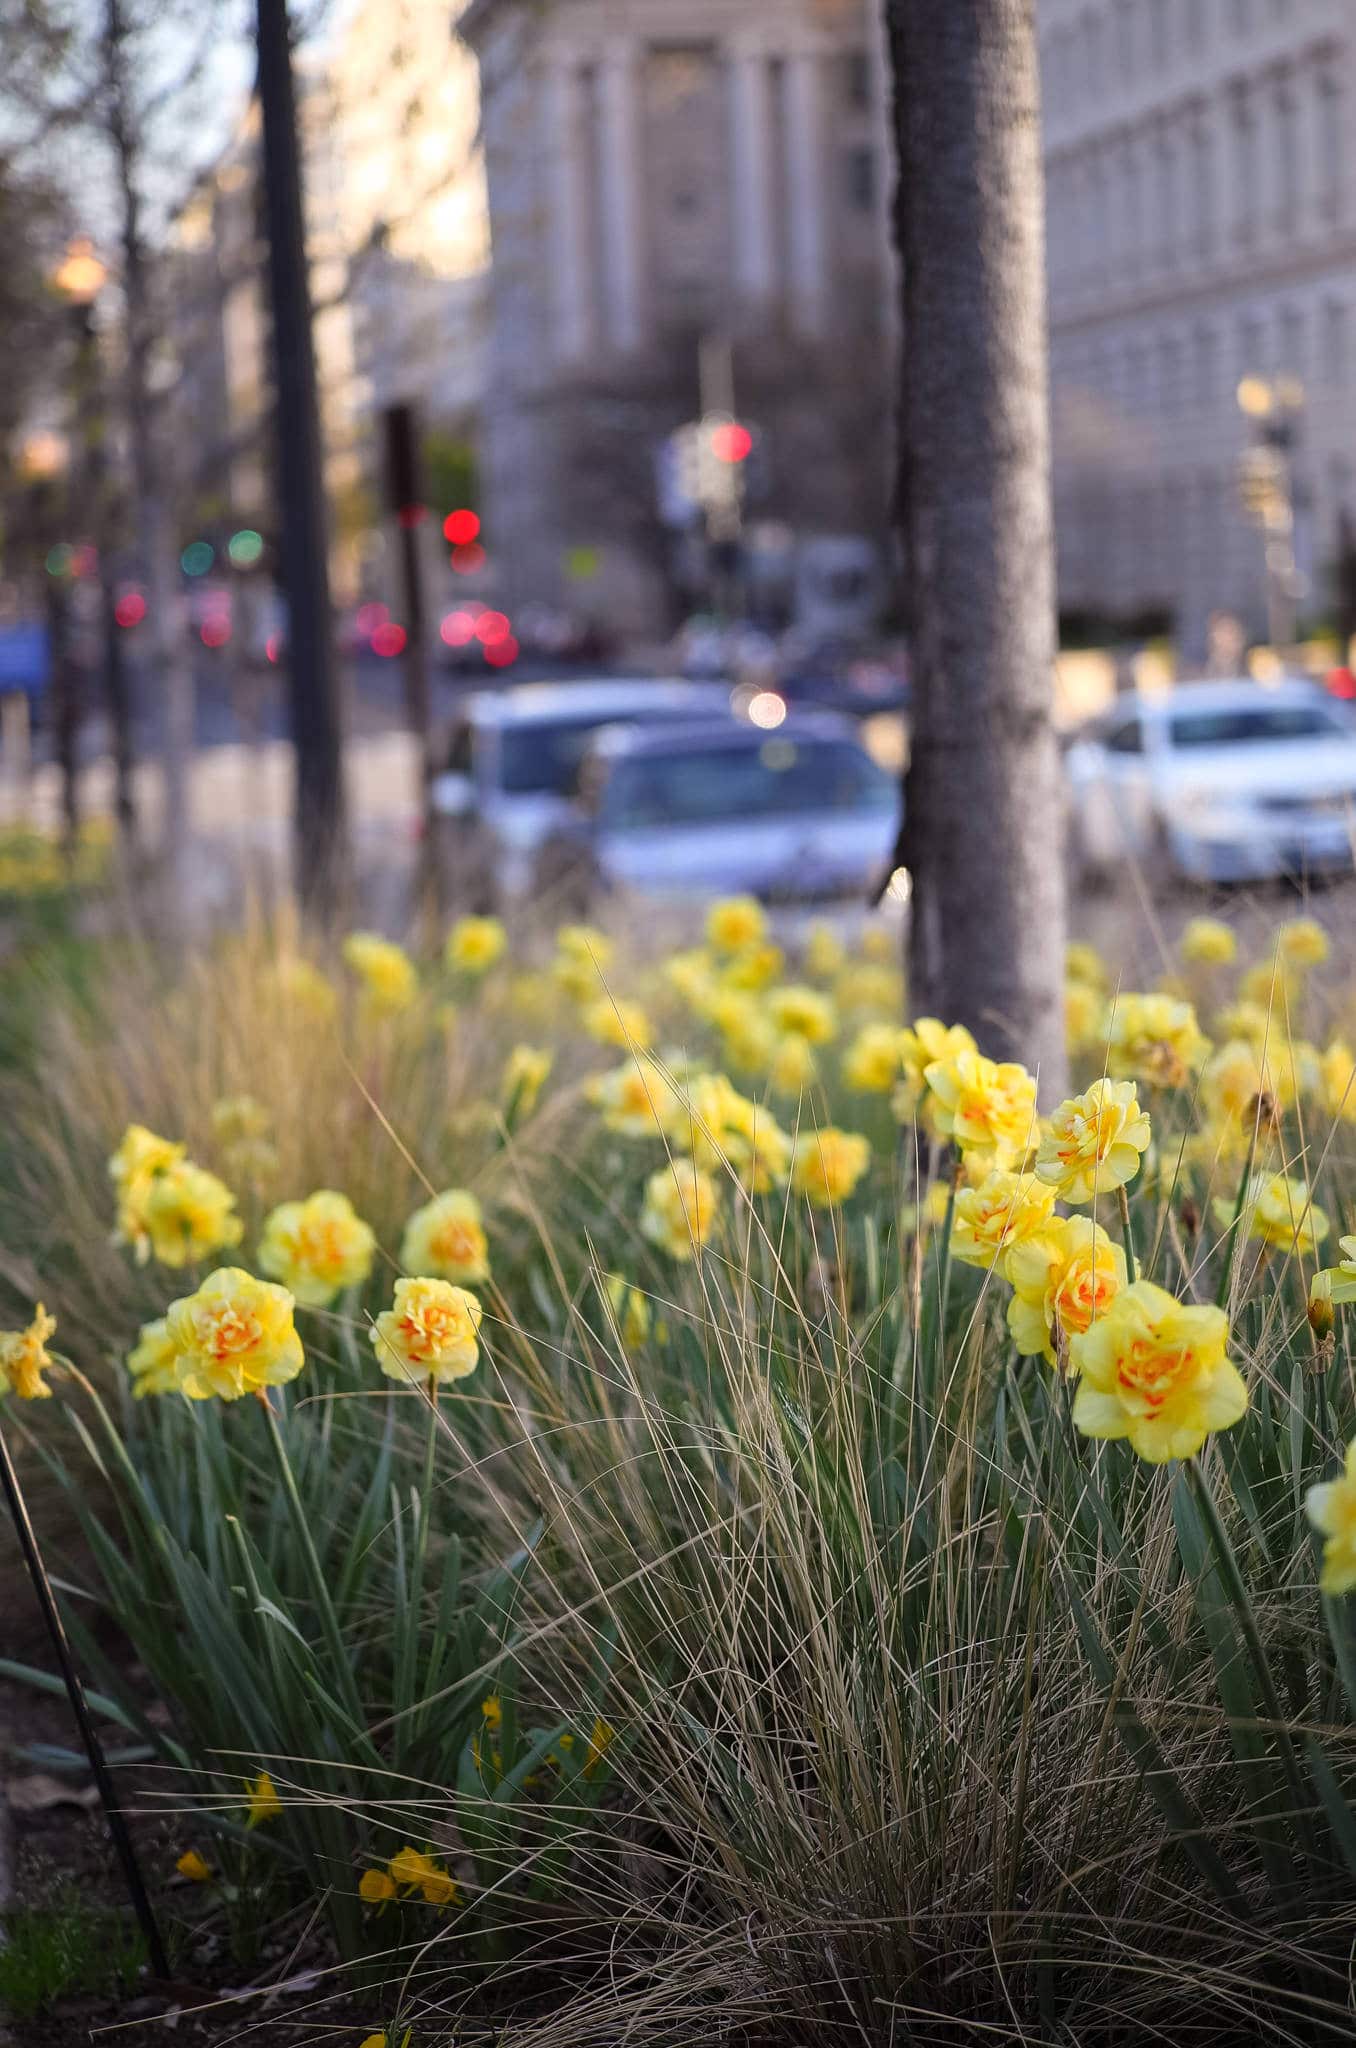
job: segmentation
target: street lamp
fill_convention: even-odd
[[[1299,586],[1294,547],[1295,504],[1292,460],[1307,395],[1301,379],[1285,374],[1270,380],[1250,374],[1240,380],[1236,394],[1239,409],[1253,427],[1254,440],[1239,462],[1239,490],[1244,507],[1256,519],[1264,534],[1269,641],[1277,653],[1293,644],[1296,633],[1296,604]]]
[[[73,306],[86,306],[92,304],[107,278],[107,268],[99,258],[91,238],[80,236],[72,239],[62,261],[53,274],[53,282],[56,288]]]

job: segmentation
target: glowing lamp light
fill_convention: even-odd
[[[55,272],[53,280],[57,288],[68,300],[77,305],[90,304],[98,294],[107,276],[106,267],[98,257],[91,239],[81,235],[70,242],[64,259]]]
[[[504,638],[484,646],[484,656],[486,663],[495,668],[505,668],[510,666],[517,660],[520,649],[517,639],[510,634]]]
[[[242,529],[232,534],[227,544],[227,554],[232,565],[242,569],[252,567],[261,559],[264,549],[263,537],[254,529]]]
[[[748,428],[736,421],[723,421],[710,430],[710,450],[717,460],[732,465],[741,463],[747,459],[753,447],[753,437]]]
[[[497,611],[485,610],[474,623],[474,633],[484,646],[489,647],[503,642],[511,637],[510,621],[506,615]]]
[[[145,618],[147,609],[146,599],[140,591],[127,591],[117,599],[114,606],[114,618],[117,625],[125,629],[133,628]]]
[[[198,577],[206,574],[212,567],[215,557],[215,551],[209,542],[199,540],[188,544],[181,553],[180,561],[182,570],[187,576]]]
[[[757,727],[767,730],[775,729],[785,721],[787,714],[786,702],[777,691],[763,690],[754,693],[747,703],[746,714],[750,722]]]
[[[451,556],[451,566],[454,572],[461,575],[469,575],[477,573],[484,567],[486,560],[486,551],[479,543],[474,541],[468,544],[461,544],[454,546]]]
[[[210,648],[218,648],[227,644],[231,636],[230,620],[224,611],[213,611],[204,619],[200,628],[200,636],[203,646]]]
[[[387,620],[376,628],[371,637],[371,648],[373,653],[382,658],[392,658],[398,656],[404,649],[407,643],[407,632],[399,623]]]
[[[48,552],[45,562],[47,573],[54,577],[65,577],[72,572],[75,551],[69,543],[62,542],[54,545]]]
[[[368,640],[383,625],[388,621],[389,615],[386,605],[378,601],[368,601],[358,607],[355,616],[355,624],[360,635]]]
[[[440,624],[440,636],[444,643],[451,647],[462,647],[468,645],[475,635],[475,619],[471,613],[458,609],[446,614]]]
[[[451,511],[443,521],[443,533],[447,541],[455,547],[468,546],[477,541],[481,528],[481,521],[474,511],[464,508]]]

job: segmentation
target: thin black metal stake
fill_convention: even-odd
[[[26,1566],[50,1635],[132,1903],[146,1943],[153,1973],[162,1980],[170,1976],[166,1951],[124,1817],[116,1802],[115,1792],[41,1552],[4,1433],[0,1427],[0,1477]]]

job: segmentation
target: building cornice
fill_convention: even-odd
[[[1316,280],[1345,265],[1351,266],[1351,282],[1356,285],[1356,232],[1348,231],[1310,249],[1289,249],[1248,259],[1246,264],[1215,271],[1194,272],[1186,279],[1165,279],[1152,286],[1068,308],[1050,307],[1051,335],[1075,333],[1142,316],[1198,310],[1222,299],[1251,296],[1261,290],[1297,285]]]

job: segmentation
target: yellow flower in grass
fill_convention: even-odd
[[[445,1190],[413,1212],[406,1223],[401,1246],[401,1264],[408,1272],[430,1275],[462,1285],[475,1285],[490,1278],[488,1244],[478,1200],[467,1189]]]
[[[992,1170],[976,1185],[959,1188],[955,1196],[950,1242],[951,1254],[962,1262],[985,1270],[996,1267],[1003,1271],[1006,1255],[1014,1246],[1040,1230],[1052,1219],[1056,1197],[1054,1190],[1033,1179],[1003,1170]]]
[[[167,1318],[162,1317],[148,1322],[141,1327],[137,1343],[127,1356],[126,1365],[132,1380],[133,1397],[137,1399],[179,1391],[179,1352],[169,1330]]]
[[[141,1206],[141,1224],[154,1257],[173,1269],[197,1263],[216,1252],[240,1242],[244,1225],[234,1212],[235,1196],[217,1176],[187,1160],[179,1160],[152,1177]]]
[[[519,1116],[530,1116],[553,1066],[555,1056],[550,1049],[518,1044],[513,1047],[505,1062],[500,1085],[500,1096],[505,1109]]]
[[[843,940],[833,926],[821,920],[814,923],[807,932],[803,958],[806,972],[817,979],[828,980],[839,974],[845,965],[847,954]]]
[[[651,1333],[653,1318],[648,1298],[643,1291],[621,1274],[608,1274],[603,1277],[603,1292],[621,1337],[624,1348],[629,1351],[637,1349],[645,1344]]]
[[[1209,1050],[1209,1043],[1201,1032],[1193,1005],[1168,995],[1131,993],[1118,996],[1110,1006],[1107,1035],[1107,1062],[1111,1076],[1171,1088],[1183,1087],[1198,1070]]]
[[[388,1869],[391,1879],[402,1890],[410,1892],[418,1891],[426,1902],[431,1905],[448,1906],[460,1903],[460,1889],[447,1871],[446,1866],[427,1854],[407,1846],[389,1861]]]
[[[658,1169],[646,1182],[640,1226],[643,1236],[677,1260],[688,1261],[709,1241],[719,1213],[720,1199],[715,1180],[690,1161],[679,1159]]]
[[[901,1073],[900,1031],[897,1027],[881,1022],[872,1022],[862,1026],[845,1051],[842,1063],[842,1078],[848,1087],[861,1092],[886,1093],[894,1087]]]
[[[703,1013],[716,988],[715,962],[706,948],[692,948],[671,955],[665,962],[662,970],[665,980],[682,1002],[699,1013]]]
[[[140,1264],[150,1257],[151,1241],[145,1212],[147,1199],[157,1177],[185,1158],[186,1146],[162,1138],[140,1124],[130,1124],[107,1164],[117,1198],[116,1240],[129,1244]]]
[[[1330,956],[1330,941],[1324,928],[1313,918],[1301,918],[1281,924],[1276,935],[1276,947],[1280,958],[1290,966],[1305,969],[1324,964]]]
[[[1330,1043],[1320,1057],[1320,1076],[1323,1107],[1330,1117],[1341,1117],[1343,1121],[1356,1121],[1356,1056],[1344,1040],[1337,1038]]]
[[[271,1118],[268,1110],[251,1095],[242,1094],[217,1100],[212,1109],[212,1132],[225,1162],[235,1174],[261,1179],[277,1167],[277,1152],[270,1140]]]
[[[345,963],[361,982],[365,998],[375,1014],[389,1015],[399,1013],[412,1005],[418,992],[418,977],[413,962],[400,946],[373,933],[356,931],[343,940],[342,955]]]
[[[381,1868],[371,1867],[363,1871],[359,1884],[359,1895],[363,1902],[372,1905],[384,1904],[396,1898],[396,1884],[387,1871]],[[384,2043],[385,2039],[383,2035],[375,2038]],[[364,2048],[369,2048],[365,2042]]]
[[[356,1215],[347,1196],[332,1190],[320,1190],[303,1201],[287,1202],[273,1209],[264,1222],[257,1262],[265,1273],[287,1286],[301,1305],[318,1307],[328,1305],[342,1289],[363,1283],[370,1273],[376,1242],[373,1229]]]
[[[812,1043],[800,1033],[790,1032],[777,1039],[771,1051],[768,1075],[769,1085],[778,1093],[797,1097],[813,1085],[818,1076],[818,1065]]]
[[[338,998],[334,987],[321,970],[308,960],[299,956],[291,956],[278,961],[271,978],[273,986],[282,1005],[319,1023],[332,1019],[337,1011]]]
[[[1300,1002],[1303,994],[1302,969],[1292,962],[1288,962],[1279,955],[1255,963],[1241,978],[1238,993],[1241,1001],[1260,1009],[1269,1016],[1272,1035],[1288,1030],[1291,1013]]]
[[[52,1392],[43,1375],[54,1365],[45,1344],[57,1327],[56,1321],[39,1302],[27,1327],[21,1331],[0,1331],[0,1394],[11,1392],[17,1397],[25,1400],[49,1398]]]
[[[1280,1019],[1273,1020],[1267,1007],[1249,999],[1240,999],[1223,1007],[1212,1019],[1212,1028],[1217,1039],[1224,1041],[1240,1039],[1251,1045],[1260,1055],[1264,1047],[1270,1047],[1285,1028]]]
[[[1122,1289],[1088,1330],[1071,1341],[1071,1365],[1080,1376],[1072,1418],[1083,1434],[1100,1439],[1127,1439],[1138,1456],[1153,1464],[1195,1456],[1210,1433],[1232,1427],[1245,1413],[1249,1400],[1247,1388],[1227,1353],[1230,1326],[1224,1311],[1214,1307],[1184,1305],[1152,1282],[1143,1279]]]
[[[590,1002],[583,1011],[582,1022],[586,1033],[598,1043],[622,1048],[643,1047],[649,1045],[652,1035],[650,1021],[644,1008],[639,1003],[605,994]]]
[[[1326,1280],[1325,1295],[1330,1303],[1342,1304],[1356,1300],[1356,1236],[1342,1236],[1338,1242],[1342,1257],[1337,1267],[1327,1270],[1326,1274],[1314,1277]]]
[[[1018,1063],[996,1063],[971,1050],[962,1050],[953,1057],[931,1063],[923,1075],[932,1099],[934,1124],[939,1135],[950,1137],[962,1154],[973,1154],[1001,1168],[1023,1160],[1038,1137],[1035,1079]]]
[[[765,1194],[786,1181],[791,1161],[791,1141],[767,1109],[739,1093],[725,1075],[697,1076],[692,1080],[668,1127],[675,1144],[690,1149],[695,1163],[708,1170],[723,1166],[733,1169],[747,1194]]]
[[[605,1128],[622,1136],[649,1139],[665,1133],[680,1113],[680,1097],[672,1082],[652,1058],[638,1054],[619,1067],[591,1079],[586,1086],[587,1099],[598,1109]]]
[[[1219,920],[1201,916],[1189,919],[1178,941],[1178,952],[1181,959],[1189,965],[1212,966],[1230,965],[1237,958],[1237,935],[1231,927]]]
[[[179,1385],[188,1398],[233,1400],[294,1379],[304,1364],[303,1348],[293,1326],[294,1297],[282,1286],[260,1279],[241,1269],[228,1267],[213,1271],[194,1294],[172,1302],[166,1314],[167,1332],[179,1355]]]
[[[864,1136],[829,1126],[803,1133],[794,1140],[792,1157],[791,1184],[794,1191],[818,1208],[837,1207],[849,1199],[871,1163],[871,1145]]]
[[[595,927],[582,924],[569,924],[559,927],[556,936],[557,953],[552,965],[552,974],[558,986],[567,994],[580,1001],[586,1000],[599,992],[602,976],[614,957],[615,948],[610,938]]]
[[[181,1876],[193,1883],[204,1884],[210,1881],[213,1873],[210,1864],[195,1850],[189,1849],[178,1857],[175,1868]]]
[[[1019,1354],[1043,1356],[1051,1365],[1102,1316],[1127,1282],[1126,1260],[1122,1248],[1086,1216],[1050,1219],[1045,1228],[1016,1244],[1007,1257],[1007,1275],[1014,1289],[1007,1311],[1008,1326]]]
[[[1219,1124],[1251,1124],[1260,1116],[1265,1127],[1282,1101],[1281,1077],[1275,1065],[1252,1043],[1242,1038],[1232,1038],[1214,1050],[1202,1069],[1199,1094],[1201,1106],[1207,1121]]]
[[[1066,1038],[1070,1053],[1075,1055],[1101,1048],[1105,1037],[1106,1000],[1102,992],[1086,982],[1067,980],[1064,1003]]]
[[[498,962],[506,950],[508,941],[505,927],[499,919],[491,916],[464,916],[453,925],[447,937],[444,952],[445,964],[451,972],[474,976],[482,975]]]
[[[1342,1477],[1312,1486],[1306,1496],[1305,1507],[1309,1520],[1324,1538],[1320,1587],[1325,1594],[1336,1598],[1356,1589],[1356,1440],[1347,1447]]]
[[[766,999],[767,1013],[777,1031],[783,1034],[795,1034],[815,1045],[828,1043],[837,1033],[838,1021],[833,1001],[819,990],[804,984],[785,984],[770,991]]]
[[[1106,964],[1098,950],[1088,942],[1072,941],[1067,945],[1065,953],[1065,974],[1067,979],[1079,982],[1104,994],[1110,986],[1110,976]]]
[[[592,1778],[615,1740],[615,1731],[610,1724],[600,1717],[596,1717],[589,1735],[586,1760],[583,1767],[583,1775],[587,1780]]]
[[[780,977],[785,967],[785,957],[781,948],[773,943],[765,941],[733,955],[720,971],[720,982],[726,989],[755,993],[765,990]]]
[[[1325,1211],[1313,1204],[1306,1182],[1277,1173],[1262,1172],[1252,1175],[1245,1194],[1241,1216],[1243,1235],[1280,1249],[1302,1255],[1311,1255],[1329,1234],[1330,1223]],[[1232,1223],[1235,1209],[1234,1199],[1216,1196],[1213,1206],[1216,1219],[1224,1229]]]
[[[1065,1100],[1053,1113],[1036,1155],[1035,1174],[1064,1200],[1076,1206],[1092,1202],[1097,1194],[1110,1192],[1134,1179],[1151,1138],[1150,1119],[1140,1106],[1134,1082],[1099,1079],[1085,1094]]]
[[[874,1014],[892,1022],[903,1008],[903,978],[898,968],[870,962],[849,962],[835,978],[832,991],[835,1006],[842,1015],[858,1017]]]
[[[496,1734],[502,1726],[503,1711],[501,1697],[496,1694],[491,1694],[481,1701],[481,1713],[487,1730]]]
[[[900,1033],[899,1048],[903,1080],[893,1099],[892,1105],[899,1120],[904,1123],[919,1118],[930,1130],[933,1126],[936,1106],[927,1080],[927,1069],[934,1064],[951,1062],[962,1053],[978,1051],[974,1040],[967,1028],[959,1025],[948,1027],[935,1018],[921,1017]]]
[[[483,1314],[482,1305],[474,1295],[442,1278],[415,1277],[397,1280],[394,1289],[394,1306],[378,1315],[371,1337],[382,1372],[394,1380],[454,1382],[472,1374],[478,1362],[478,1333]]]
[[[246,1780],[247,1810],[246,1826],[251,1829],[280,1816],[284,1810],[270,1774],[264,1771],[255,1780]]]
[[[705,934],[708,945],[717,953],[725,955],[737,954],[758,944],[765,936],[767,923],[765,910],[755,897],[739,895],[719,900],[710,907],[706,917]]]

